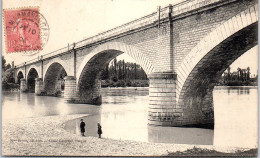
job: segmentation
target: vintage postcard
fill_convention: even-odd
[[[258,155],[258,12],[258,0],[252,0],[94,0],[2,0],[2,132],[1,151],[3,156],[239,156],[245,157]]]

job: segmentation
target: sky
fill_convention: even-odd
[[[27,56],[16,53],[5,55],[5,45],[3,45],[3,54],[7,60],[8,63],[15,60],[15,65],[25,61],[50,52],[66,46],[70,43],[76,42],[113,28],[149,14],[156,11],[158,6],[162,6],[162,7],[182,1],[183,0],[111,0],[9,0],[3,2],[3,8],[18,8],[32,6],[40,8],[40,12],[46,19],[50,29],[49,32],[49,39],[42,51],[33,56]],[[231,67],[231,70],[235,70],[239,67],[244,68],[250,66],[252,74],[257,72],[257,47],[242,55]],[[123,55],[117,59],[123,58],[129,61],[134,61],[126,55]],[[4,36],[2,36],[2,41],[5,41]]]

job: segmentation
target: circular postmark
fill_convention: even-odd
[[[46,20],[43,15],[39,13],[38,8],[32,8],[30,9],[8,10],[4,10],[5,22],[6,44],[7,50],[6,48],[7,53],[20,52],[24,55],[33,55],[37,53],[42,50],[45,45],[47,44],[49,37],[49,26]]]

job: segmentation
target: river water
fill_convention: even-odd
[[[258,112],[257,97],[257,88],[253,87],[216,87],[213,92],[215,116],[215,125],[214,129],[192,128],[168,127],[159,127],[147,125],[148,107],[149,102],[148,97],[148,88],[106,88],[102,89],[102,98],[103,102],[101,106],[82,104],[72,104],[64,103],[63,98],[59,97],[41,96],[37,96],[33,93],[7,92],[2,92],[2,107],[3,119],[45,116],[56,115],[83,114],[88,114],[89,116],[83,118],[86,124],[86,136],[97,136],[97,123],[101,123],[103,132],[102,137],[116,139],[141,141],[145,142],[164,143],[189,144],[220,145],[224,146],[255,147],[257,144],[257,116]],[[69,132],[80,135],[78,126],[80,118],[65,123],[65,129]]]

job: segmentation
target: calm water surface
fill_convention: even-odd
[[[101,123],[103,131],[102,137],[116,139],[141,141],[146,142],[167,143],[190,144],[208,144],[240,146],[247,147],[256,145],[257,131],[257,88],[249,87],[215,87],[214,92],[215,124],[215,129],[190,128],[168,127],[156,127],[147,125],[148,106],[149,102],[148,97],[148,88],[110,88],[102,89],[103,104],[100,106],[81,104],[70,104],[64,103],[63,98],[52,97],[48,96],[35,96],[34,93],[3,92],[2,99],[2,105],[3,119],[57,115],[80,114],[89,114],[89,116],[83,118],[86,123],[86,136],[97,136],[97,123]],[[66,122],[65,129],[69,132],[80,135],[78,127],[80,118]]]

